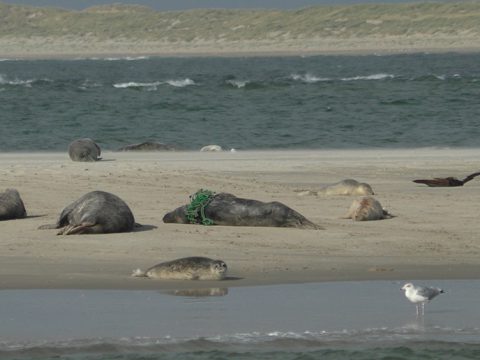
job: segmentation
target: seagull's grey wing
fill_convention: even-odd
[[[441,293],[441,289],[437,288],[427,287],[418,286],[416,290],[417,290],[417,294],[426,298],[429,300],[431,300],[439,294]]]

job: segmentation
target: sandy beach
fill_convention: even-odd
[[[187,256],[204,256],[223,259],[228,265],[231,279],[222,282],[222,287],[344,280],[412,279],[480,279],[480,252],[478,215],[476,197],[480,184],[478,178],[459,188],[431,188],[413,183],[412,179],[452,176],[463,177],[478,170],[479,149],[423,149],[411,150],[244,151],[216,153],[184,152],[152,153],[128,153],[104,152],[102,161],[94,163],[74,163],[66,153],[0,153],[0,189],[17,188],[30,216],[25,219],[0,222],[0,289],[40,288],[127,289],[146,289],[212,286],[213,282],[189,282],[159,281],[129,277],[133,269],[149,267],[159,262]],[[306,230],[286,228],[209,226],[164,224],[162,218],[166,212],[187,203],[190,195],[200,188],[232,193],[237,196],[265,201],[281,201],[321,226],[325,230]],[[62,209],[85,193],[95,190],[110,191],[125,200],[143,227],[131,233],[94,235],[57,236],[55,230],[37,230],[38,226],[55,222]],[[341,196],[299,196],[294,190],[303,189],[314,190],[346,178],[352,178],[371,184],[379,201],[395,217],[387,220],[363,222],[342,219],[355,197]]]

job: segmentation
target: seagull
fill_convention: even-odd
[[[406,298],[416,305],[416,311],[417,317],[420,313],[420,303],[421,305],[421,315],[424,315],[424,309],[425,303],[430,301],[437,296],[442,293],[444,293],[444,290],[434,287],[415,286],[411,283],[407,283],[400,289],[405,291]]]
[[[477,176],[480,175],[480,172],[476,172],[468,176],[462,180],[460,180],[454,177],[439,178],[429,179],[425,179],[413,180],[413,182],[418,183],[425,184],[430,187],[455,187],[462,186],[467,182],[471,180]]]

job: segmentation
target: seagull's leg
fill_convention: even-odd
[[[419,315],[419,306],[420,305],[416,304],[416,312],[417,318]]]
[[[424,315],[425,309],[425,304],[426,303],[422,302],[422,315]]]

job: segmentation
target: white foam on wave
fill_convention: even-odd
[[[307,74],[293,74],[290,76],[292,80],[308,83],[313,83],[325,81],[329,81],[332,79],[322,77],[318,77],[309,73],[305,73]]]
[[[35,82],[36,81],[35,79],[21,80],[17,78],[13,80],[9,80],[8,77],[2,74],[0,74],[0,85],[9,85],[18,86],[18,85],[22,86],[31,87],[31,84]],[[48,79],[44,80],[47,81],[48,81]]]
[[[152,90],[156,90],[159,85],[163,83],[159,82],[145,83],[139,82],[128,82],[124,83],[119,83],[113,84],[113,87],[121,89],[130,88],[147,88]]]
[[[359,76],[343,78],[340,80],[345,81],[349,81],[368,80],[378,80],[391,79],[395,77],[393,74],[379,73],[378,74],[374,74],[365,76]]]
[[[250,81],[248,80],[226,80],[226,83],[234,87],[239,88],[245,88],[248,83],[249,85]]]
[[[165,81],[165,83],[175,87],[183,87],[193,85],[195,85],[195,82],[192,80],[188,78],[184,78],[186,79],[174,80],[169,80]]]

